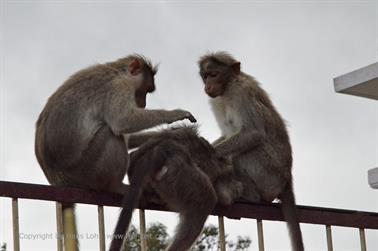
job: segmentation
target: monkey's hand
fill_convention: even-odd
[[[228,175],[233,172],[232,158],[229,156],[219,155],[219,153],[216,153],[217,158],[220,164],[219,166],[221,167],[222,174],[226,174]]]
[[[171,123],[175,122],[176,121],[187,119],[191,122],[194,123],[198,122],[197,121],[193,115],[189,112],[184,110],[178,109],[172,111],[175,113],[175,118]]]
[[[250,131],[243,129],[242,130],[223,141],[214,146],[216,151],[218,155],[222,156],[226,156],[230,155],[232,156],[236,154],[241,154],[245,152],[251,151],[262,144],[265,139],[265,135],[255,130]]]

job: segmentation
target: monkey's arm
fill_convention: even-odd
[[[150,110],[139,108],[129,108],[129,111],[125,111],[115,116],[108,120],[109,125],[115,134],[118,135],[128,133],[133,133],[159,125],[166,123],[172,123],[180,120],[187,119],[194,123],[196,120],[190,112],[183,110],[178,109],[169,111],[165,110]]]
[[[240,154],[244,152],[248,151],[260,145],[263,141],[265,137],[266,136],[262,133],[261,133],[256,130],[250,131],[246,131],[242,129],[240,131],[229,138],[224,140],[216,145],[214,145],[215,149],[219,155],[224,156],[236,154]]]
[[[221,142],[214,146],[218,154],[224,156],[236,154],[240,154],[244,152],[249,151],[259,146],[264,142],[266,137],[266,133],[264,124],[264,120],[261,114],[257,112],[255,106],[243,107],[242,104],[248,104],[250,101],[248,96],[244,96],[248,99],[241,99],[239,105],[237,109],[239,112],[239,117],[242,121],[243,126],[240,130],[230,137]],[[259,103],[260,109],[263,109],[262,113],[268,116],[267,111],[264,107],[264,105]]]
[[[222,136],[220,137],[213,142],[212,143],[213,146],[215,146],[219,144],[220,143],[225,140],[225,136]]]
[[[135,88],[129,83],[120,78],[114,80],[108,85],[112,86],[106,95],[106,104],[104,104],[103,119],[111,129],[115,135],[128,134],[133,133],[159,125],[166,123],[172,123],[179,120],[188,119],[193,123],[197,121],[190,112],[179,109],[169,111],[160,109],[154,110],[149,110],[138,107],[135,101]]]
[[[222,177],[229,177],[233,175],[234,171],[234,169],[230,158],[221,156],[222,157],[218,157],[218,161],[219,163],[216,167],[212,166],[207,170],[205,171],[209,177],[213,184],[216,180],[217,180]]]

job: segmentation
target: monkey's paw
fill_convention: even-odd
[[[197,121],[193,115],[189,112],[184,110],[178,109],[173,111],[178,114],[178,118],[175,121],[187,119],[191,122],[194,123],[198,122]]]

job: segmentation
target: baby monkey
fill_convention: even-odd
[[[129,206],[122,212],[119,220],[124,225],[118,224],[114,234],[124,234],[130,222],[132,213],[143,191],[153,191],[165,206],[172,210],[180,213],[180,219],[174,238],[167,250],[172,251],[181,251],[188,250],[201,232],[207,218],[214,208],[217,202],[229,206],[236,198],[240,197],[242,189],[241,184],[233,179],[233,169],[228,159],[217,155],[213,147],[203,138],[199,136],[195,127],[182,127],[170,130],[164,130],[155,134],[136,151],[131,154],[128,175],[131,185],[132,194],[136,195],[133,200],[124,204]],[[122,243],[119,240],[117,246],[111,246],[117,251]]]

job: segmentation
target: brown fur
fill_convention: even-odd
[[[214,113],[223,135],[213,144],[220,155],[232,156],[236,179],[243,183],[243,194],[240,198],[251,202],[270,201],[280,197],[282,203],[283,212],[288,224],[294,251],[299,251],[304,249],[299,225],[295,210],[295,201],[292,186],[292,153],[288,134],[283,120],[273,105],[269,97],[254,78],[240,70],[240,63],[229,54],[224,52],[216,52],[201,57],[199,61],[200,73],[205,85],[205,90],[211,98],[210,102]]]

